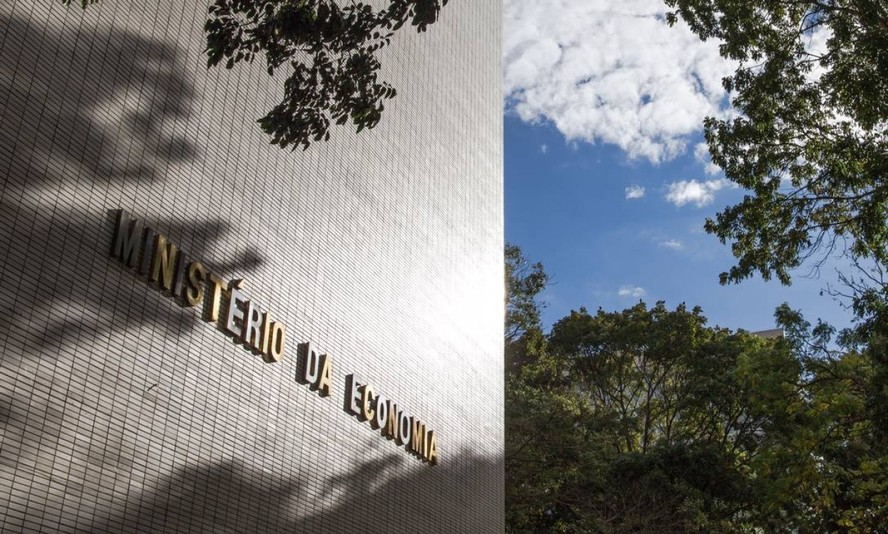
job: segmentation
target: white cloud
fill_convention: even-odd
[[[624,0],[618,3],[607,0],[505,0],[504,91],[508,109],[526,121],[551,121],[569,141],[605,142],[620,147],[632,158],[646,158],[655,163],[669,159],[683,152],[689,136],[700,131],[704,116],[726,114],[722,78],[733,71],[733,67],[718,55],[718,42],[701,42],[682,22],[671,28],[665,22],[666,9],[661,0]]]
[[[618,290],[618,295],[622,297],[643,298],[647,294],[645,290],[641,287],[637,286],[623,286]]]
[[[694,153],[695,159],[701,164],[708,175],[714,175],[721,172],[721,168],[711,162],[708,146],[706,143],[699,143],[695,146]]]
[[[803,44],[807,52],[813,56],[825,56],[828,52],[828,41],[833,35],[832,29],[827,25],[820,25],[815,28],[807,35],[807,39],[803,40]],[[809,81],[814,82],[819,81],[823,74],[827,71],[818,61],[813,64],[813,69],[805,76]]]
[[[625,188],[625,199],[639,199],[645,196],[645,188],[641,186],[634,185],[629,187]]]
[[[548,151],[548,147],[546,144],[542,144],[540,147],[540,149],[541,153],[546,154]]]
[[[689,203],[693,203],[698,207],[703,207],[714,201],[714,193],[729,185],[728,181],[723,179],[701,182],[693,180],[685,180],[669,184],[667,193],[665,197],[667,201],[672,203],[679,207]]]
[[[683,245],[680,241],[673,239],[662,241],[657,245],[662,248],[666,248],[674,250],[679,250],[683,249]]]

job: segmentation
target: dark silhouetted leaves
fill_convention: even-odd
[[[264,58],[269,76],[282,69],[287,73],[282,101],[257,122],[271,138],[271,143],[284,148],[308,148],[312,142],[329,140],[331,123],[343,125],[350,120],[357,132],[377,126],[384,110],[383,100],[396,97],[396,89],[377,76],[381,66],[374,53],[390,44],[395,32],[408,22],[421,33],[437,21],[442,7],[450,0],[388,0],[384,7],[376,8],[369,3],[328,0],[215,0],[209,8],[205,29],[207,44],[208,68],[222,64],[229,70],[241,62],[253,62],[257,57]],[[83,8],[100,0],[80,0]],[[60,0],[65,5],[70,5],[71,0]]]
[[[740,62],[737,71],[723,81],[740,116],[733,119],[706,119],[705,132],[713,162],[724,170],[726,177],[750,192],[744,199],[706,222],[706,230],[731,245],[738,263],[720,277],[722,283],[737,282],[758,273],[765,279],[775,276],[783,283],[790,282],[790,271],[810,260],[815,267],[833,250],[855,258],[869,258],[888,266],[888,25],[888,5],[882,0],[805,0],[786,2],[759,0],[665,0],[675,10],[667,19],[674,23],[680,17],[703,39],[720,39],[722,56]],[[814,34],[825,37],[825,47],[816,49]]]
[[[308,147],[313,142],[330,139],[330,124],[343,125],[350,120],[357,132],[377,126],[384,110],[383,101],[396,95],[395,89],[377,76],[381,65],[374,53],[391,43],[393,33],[408,22],[421,32],[438,19],[440,9],[449,0],[390,0],[385,7],[377,9],[367,3],[324,0],[269,1],[249,0],[215,0],[210,7],[206,26],[208,66],[214,66],[223,62],[228,69],[240,62],[253,62],[258,56],[264,59],[270,76],[282,69],[288,73],[281,102],[258,121],[262,129],[271,136],[271,142],[285,148]]]

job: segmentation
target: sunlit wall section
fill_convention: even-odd
[[[0,5],[0,305],[0,530],[105,531],[498,532],[503,531],[502,323],[503,319],[502,120],[500,78],[501,4],[493,1],[448,2],[439,21],[422,34],[405,27],[382,54],[383,77],[399,90],[376,129],[355,134],[346,127],[332,130],[332,141],[289,153],[270,145],[255,121],[280,99],[283,77],[269,78],[262,64],[208,70],[202,50],[206,6],[186,2],[140,3],[105,0],[84,10],[54,2],[10,1]],[[394,412],[394,423],[361,421],[379,398]],[[410,438],[399,444],[397,412],[408,419]],[[238,333],[225,332],[232,301]],[[255,320],[255,338],[242,340],[248,320]],[[132,220],[164,240],[132,231]],[[305,384],[306,362],[319,381]],[[417,431],[424,441],[419,451],[409,443]]]

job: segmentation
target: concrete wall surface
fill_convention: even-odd
[[[260,64],[208,70],[202,50],[206,4],[104,0],[84,11],[55,1],[7,0],[0,4],[0,449],[0,527],[4,531],[185,532],[499,532],[503,531],[502,412],[503,226],[500,62],[501,4],[493,1],[450,2],[425,34],[405,28],[382,54],[383,77],[399,89],[376,129],[358,134],[334,127],[331,140],[294,153],[273,147],[254,121],[280,99],[282,77],[269,78]],[[157,231],[225,281],[244,279],[242,292],[286,326],[284,358],[271,364],[206,321],[201,307],[186,307],[110,253],[119,208]],[[350,372],[434,430],[440,462],[432,467],[343,409]],[[329,356],[332,394],[326,398],[296,380],[303,341]]]

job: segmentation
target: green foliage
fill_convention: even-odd
[[[705,223],[707,231],[730,243],[738,263],[721,276],[722,283],[738,282],[755,274],[789,283],[791,270],[808,262],[816,269],[828,255],[838,251],[853,263],[853,269],[840,273],[842,289],[828,288],[830,294],[848,299],[859,322],[853,330],[842,331],[834,341],[835,330],[821,322],[814,326],[784,304],[775,314],[787,335],[786,343],[803,369],[793,389],[767,388],[777,395],[757,401],[759,413],[768,414],[772,425],[748,465],[761,503],[746,513],[751,524],[768,531],[817,532],[883,532],[888,517],[888,287],[884,273],[888,263],[888,31],[888,4],[881,0],[803,0],[784,2],[757,0],[665,0],[675,11],[668,16],[673,24],[680,16],[701,39],[719,39],[721,55],[739,62],[736,72],[723,81],[740,116],[730,120],[706,119],[705,132],[713,162],[723,169],[726,177],[749,191],[743,200]]]
[[[449,0],[389,0],[385,7],[377,9],[373,4],[360,2],[343,3],[331,0],[215,0],[209,9],[209,18],[206,23],[208,66],[224,63],[227,69],[240,62],[250,62],[263,55],[269,76],[282,68],[289,71],[281,102],[259,121],[263,130],[271,136],[271,142],[281,147],[306,148],[314,141],[328,140],[331,122],[342,125],[350,120],[358,132],[366,128],[372,128],[380,121],[384,108],[383,101],[395,97],[396,89],[377,76],[381,65],[375,53],[390,43],[394,33],[408,22],[422,32],[438,19],[440,9]]]
[[[540,305],[537,299],[548,283],[548,276],[540,262],[531,264],[524,256],[520,248],[516,245],[506,244],[505,251],[506,316],[505,340],[507,344],[515,342],[528,331],[540,328]]]
[[[777,312],[778,320],[798,334],[796,343],[804,347],[805,378],[801,390],[806,401],[798,416],[800,423],[785,442],[780,455],[772,455],[770,463],[764,460],[762,469],[780,470],[785,484],[796,491],[773,492],[772,502],[781,504],[785,515],[794,520],[792,524],[809,531],[877,532],[888,520],[888,448],[879,421],[885,398],[880,381],[885,369],[873,352],[881,350],[878,342],[853,347],[842,344],[843,336],[839,336],[839,350],[828,350],[830,338],[821,324],[813,328],[797,313],[784,306]],[[787,473],[786,464],[797,468]]]
[[[667,310],[661,302],[649,309],[642,303],[621,312],[576,310],[555,324],[550,335],[535,337],[524,364],[506,376],[506,422],[507,524],[509,532],[875,532],[888,522],[888,456],[885,367],[878,363],[885,355],[885,342],[862,343],[842,332],[836,345],[834,328],[822,323],[811,326],[800,313],[783,304],[775,314],[787,337],[768,340],[740,332],[708,327],[699,309]]]
[[[675,11],[668,16],[673,24],[679,16],[703,39],[719,39],[722,56],[740,62],[735,74],[723,80],[741,117],[730,120],[706,119],[706,136],[713,162],[723,169],[727,178],[750,191],[743,201],[706,222],[706,229],[725,242],[730,241],[738,264],[722,275],[721,282],[737,282],[757,272],[767,280],[774,274],[783,284],[790,281],[789,271],[812,257],[816,263],[836,248],[854,258],[872,258],[881,265],[888,263],[888,136],[888,6],[882,0],[803,0],[788,2],[757,0],[665,0]],[[827,36],[825,50],[813,50],[810,44],[815,31]]]
[[[229,69],[242,62],[252,63],[256,58],[263,58],[270,77],[280,70],[287,72],[281,101],[258,121],[264,132],[271,136],[271,143],[283,147],[308,149],[312,142],[329,140],[331,123],[342,125],[350,121],[357,132],[375,127],[383,116],[384,101],[396,96],[396,89],[379,78],[380,62],[375,54],[390,43],[394,34],[407,23],[422,33],[438,19],[441,9],[449,0],[388,0],[384,2],[339,2],[335,0],[215,0],[210,6],[205,28],[207,43],[208,68],[222,64]],[[83,8],[99,0],[81,0]],[[68,6],[72,0],[62,0]]]
[[[533,358],[507,379],[506,400],[507,520],[510,532],[698,532],[743,530],[758,508],[764,491],[749,470],[766,445],[794,432],[787,430],[804,401],[795,394],[803,370],[787,343],[706,327],[701,311],[680,306],[671,312],[661,302],[649,310],[643,303],[619,313],[576,311],[559,321],[545,340],[535,345]]]

